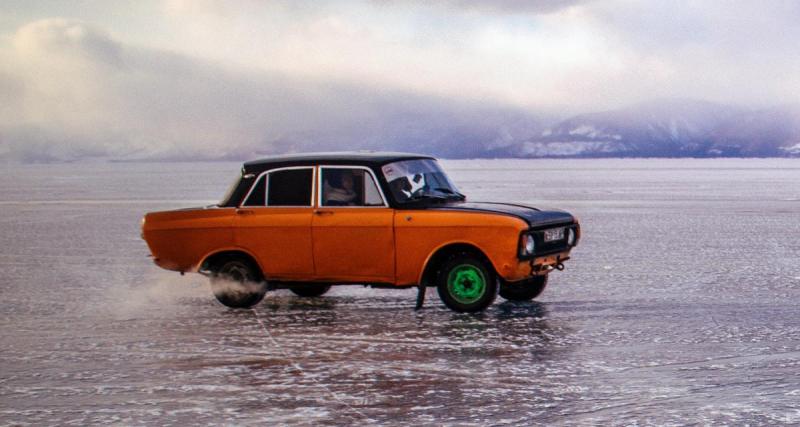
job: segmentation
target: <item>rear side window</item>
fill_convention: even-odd
[[[305,168],[301,169],[291,169],[278,171],[269,173],[266,180],[267,190],[266,194],[267,202],[267,206],[311,206],[313,174],[313,168]]]

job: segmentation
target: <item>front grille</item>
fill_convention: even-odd
[[[533,257],[543,256],[555,253],[562,252],[571,248],[567,243],[568,231],[570,228],[577,236],[578,230],[577,231],[578,225],[573,223],[564,223],[566,224],[554,225],[549,225],[535,228],[528,232],[530,234],[534,237],[536,248]],[[544,230],[547,230],[555,228],[563,228],[565,229],[563,238],[559,240],[549,242],[545,242],[544,237]]]

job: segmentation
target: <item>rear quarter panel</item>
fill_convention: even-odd
[[[492,213],[434,210],[398,210],[395,217],[396,261],[396,276],[398,285],[418,284],[428,259],[439,249],[451,244],[464,243],[477,247],[488,257],[495,269],[500,274],[510,266],[517,264],[517,254],[520,232],[528,227],[520,218]]]
[[[214,208],[204,209],[194,209],[147,213],[142,228],[142,236],[147,243],[156,264],[164,268],[177,271],[196,271],[201,261],[210,253],[233,246],[233,234],[232,225],[235,214],[233,208]]]

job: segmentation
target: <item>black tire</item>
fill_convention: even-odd
[[[548,281],[548,275],[543,276],[538,276],[518,282],[510,283],[501,283],[499,291],[499,295],[505,299],[511,301],[529,301],[539,296],[544,290]]]
[[[331,285],[308,284],[304,285],[293,286],[289,287],[290,291],[298,296],[303,297],[317,297],[321,296],[330,290]]]
[[[497,295],[498,285],[497,277],[492,267],[484,259],[469,253],[459,253],[449,257],[441,266],[438,272],[436,280],[437,290],[440,298],[447,307],[457,312],[480,312],[493,303]]]
[[[267,290],[267,284],[263,279],[259,269],[250,260],[243,257],[233,257],[220,261],[214,268],[210,277],[212,292],[219,302],[230,308],[249,308],[254,306],[262,300]]]

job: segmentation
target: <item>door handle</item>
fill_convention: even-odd
[[[334,212],[333,211],[323,210],[316,210],[315,209],[314,214],[319,216],[326,215],[333,215]]]
[[[237,209],[236,212],[239,215],[250,215],[254,214],[254,211],[249,209]]]

